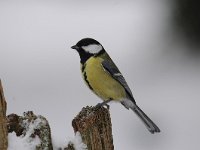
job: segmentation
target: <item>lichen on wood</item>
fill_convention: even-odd
[[[92,107],[86,106],[88,107],[84,107],[78,115],[73,119],[72,124],[74,131],[75,132],[79,131],[82,137],[83,141],[87,146],[88,150],[114,150],[112,134],[112,128],[111,121],[110,117],[109,110],[103,107]]]
[[[8,144],[8,136],[6,124],[6,103],[3,91],[3,89],[2,84],[0,79],[0,150],[7,150]]]

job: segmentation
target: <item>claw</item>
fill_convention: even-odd
[[[105,106],[106,106],[108,110],[110,107],[107,103],[108,103],[113,100],[110,100],[112,99],[105,101],[101,103],[98,103],[95,107],[95,108],[99,108]]]

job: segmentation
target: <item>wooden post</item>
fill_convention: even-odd
[[[7,150],[8,144],[8,136],[6,122],[6,103],[3,91],[3,89],[2,84],[0,79],[0,150]]]
[[[113,140],[112,135],[112,128],[111,121],[110,117],[109,110],[103,107],[98,108],[92,107],[86,106],[88,107],[83,108],[79,114],[73,119],[72,124],[74,131],[75,132],[79,131],[82,137],[83,143],[85,143],[87,146],[88,150],[114,150]]]

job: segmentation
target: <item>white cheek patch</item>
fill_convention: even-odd
[[[93,44],[86,46],[82,46],[82,47],[85,51],[93,54],[97,54],[99,52],[103,49],[101,45],[99,44],[100,45],[94,44]]]

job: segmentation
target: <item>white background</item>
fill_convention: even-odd
[[[46,117],[49,121],[51,126],[53,139],[56,145],[63,144],[70,137],[74,136],[73,129],[71,125],[71,121],[84,106],[96,105],[101,100],[88,90],[81,78],[78,54],[73,50],[69,48],[82,38],[87,37],[95,38],[102,44],[115,62],[123,74],[133,92],[135,98],[138,104],[161,129],[161,133],[152,135],[148,132],[144,126],[132,111],[129,111],[119,104],[112,103],[110,109],[112,120],[115,150],[177,150],[200,149],[200,133],[199,129],[200,125],[199,109],[200,103],[200,65],[199,56],[190,53],[191,47],[187,46],[183,40],[176,36],[173,29],[171,4],[160,0],[144,1],[146,0],[120,1],[81,1],[59,0],[55,1],[51,0],[0,0],[0,77],[3,83],[5,95],[8,105],[8,109],[7,114],[14,113],[21,115],[24,111],[31,110]]]

